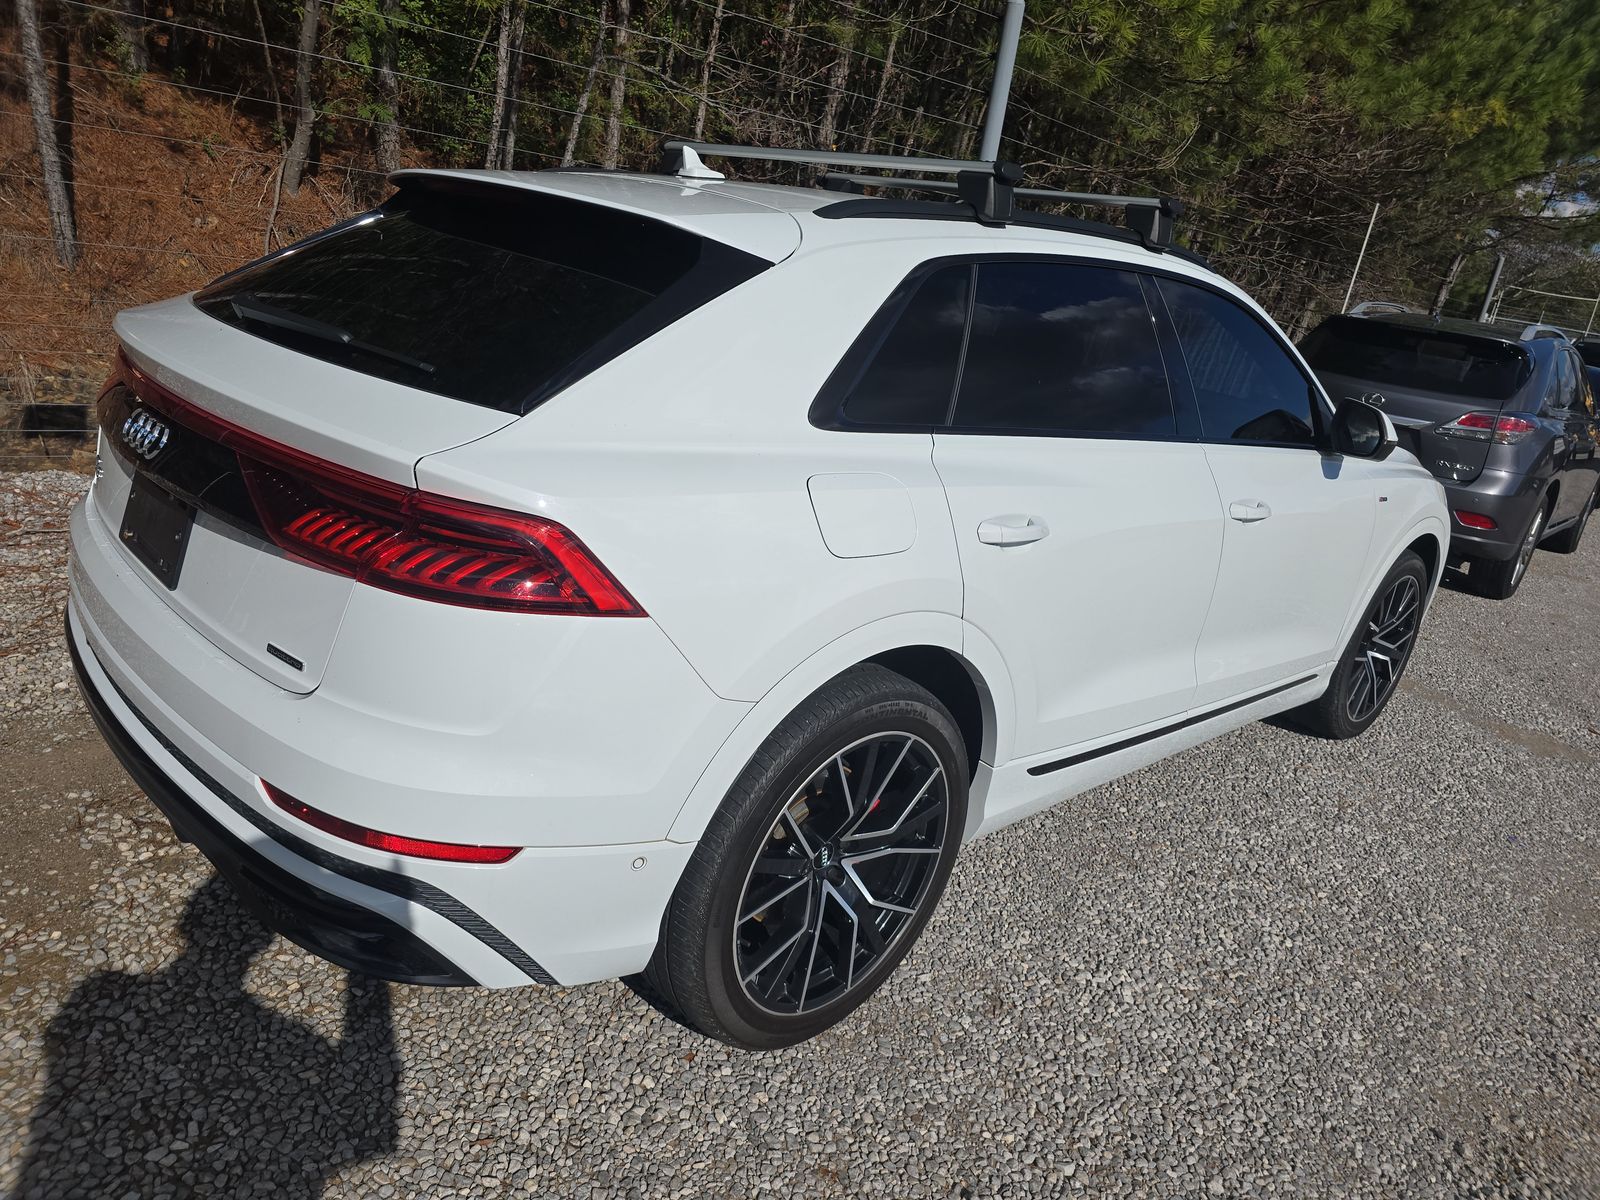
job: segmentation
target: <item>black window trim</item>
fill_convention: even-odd
[[[1330,453],[1327,429],[1333,410],[1331,400],[1289,341],[1236,296],[1202,278],[1154,264],[1130,263],[1091,254],[1032,252],[957,254],[924,260],[909,271],[871,317],[820,388],[809,409],[809,422],[817,428],[833,432],[919,434],[947,433],[968,436],[1010,436],[1224,445]],[[960,390],[972,320],[977,267],[990,262],[1050,262],[1127,271],[1139,276],[1154,322],[1177,423],[1174,435],[961,426],[953,424],[954,406]],[[1250,442],[1204,436],[1197,400],[1177,333],[1159,286],[1151,287],[1148,280],[1168,279],[1210,291],[1247,313],[1287,355],[1308,386],[1317,443]],[[973,267],[960,353],[944,424],[894,424],[853,421],[844,414],[842,406],[925,279],[943,268],[964,264]],[[1152,292],[1161,305],[1152,304]]]

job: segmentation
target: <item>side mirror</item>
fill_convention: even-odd
[[[1398,436],[1391,421],[1380,409],[1361,401],[1347,399],[1341,403],[1333,418],[1329,435],[1334,453],[1380,461],[1384,459],[1398,446]]]

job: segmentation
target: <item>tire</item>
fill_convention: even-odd
[[[1560,554],[1571,554],[1579,548],[1588,522],[1600,497],[1600,487],[1590,494],[1584,508],[1575,522],[1563,531],[1548,538],[1544,543],[1543,548]]]
[[[1424,563],[1414,551],[1404,552],[1384,577],[1344,651],[1324,696],[1290,713],[1291,720],[1310,733],[1339,741],[1360,735],[1375,722],[1392,697],[1407,664],[1418,635],[1429,579]]]
[[[948,709],[926,689],[877,664],[862,664],[833,679],[802,703],[763,743],[725,798],[691,858],[664,915],[660,940],[644,980],[677,1015],[709,1036],[746,1049],[775,1049],[803,1041],[838,1023],[880,987],[914,943],[943,893],[965,828],[968,774],[963,739]]]
[[[1519,588],[1525,578],[1549,515],[1551,506],[1547,498],[1533,514],[1520,542],[1518,551],[1511,559],[1502,561],[1477,559],[1473,560],[1469,578],[1479,595],[1496,600],[1509,599]]]

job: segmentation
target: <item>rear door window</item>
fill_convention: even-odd
[[[971,432],[994,431],[1136,437],[1175,436],[1175,412],[1156,332],[1138,275],[1118,269],[1063,262],[985,262],[978,267],[971,326],[952,425]]]
[[[519,414],[695,308],[771,265],[768,261],[656,220],[565,197],[496,185],[439,187],[417,184],[405,188],[370,216],[224,277],[198,294],[195,303],[207,314],[257,336],[363,373],[478,405]]]
[[[1158,284],[1174,324],[1198,406],[1206,440],[1308,447],[1316,445],[1312,384],[1283,345],[1249,310],[1219,293],[1163,277]]]

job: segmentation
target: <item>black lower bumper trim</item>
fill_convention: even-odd
[[[128,772],[169,820],[179,837],[196,845],[237,890],[243,903],[266,925],[315,954],[354,971],[397,982],[439,985],[468,985],[477,982],[410,931],[364,906],[319,888],[280,867],[244,843],[203,810],[131,738],[89,678],[69,622],[66,637],[77,679],[93,720]],[[555,983],[548,972],[477,913],[432,884],[331,855],[283,830],[242,802],[178,748],[110,681],[118,696],[152,736],[213,794],[271,839],[304,860],[366,886],[398,896],[438,913],[489,946],[537,983]]]

